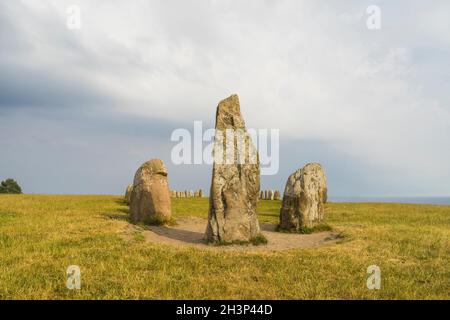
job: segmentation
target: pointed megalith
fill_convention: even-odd
[[[281,198],[281,196],[279,190],[276,190],[274,193],[274,200],[275,200],[279,201]]]
[[[246,129],[244,120],[241,114],[239,100],[237,95],[233,95],[219,103],[216,114],[216,132],[214,144],[214,160],[210,198],[208,221],[205,237],[207,241],[214,242],[249,241],[260,235],[260,229],[256,212],[256,206],[259,194],[260,180],[259,158],[256,150]]]
[[[137,171],[135,175],[130,204],[130,217],[133,222],[156,223],[167,222],[171,217],[171,201],[167,177],[167,170],[162,160],[158,159],[152,159],[141,166]]]
[[[289,177],[285,188],[280,215],[280,228],[285,230],[298,231],[303,227],[313,227],[321,222],[324,217],[324,204],[327,198],[327,184],[326,177],[321,165],[316,163],[311,163],[298,170]]]

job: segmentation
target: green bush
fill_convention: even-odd
[[[0,193],[7,194],[22,194],[22,190],[21,188],[15,180],[11,179],[7,179],[3,181],[2,181],[0,185]]]

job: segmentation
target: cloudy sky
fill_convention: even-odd
[[[322,1],[216,0],[162,1],[0,0],[0,179],[15,178],[27,193],[120,194],[131,180],[138,166],[150,158],[161,157],[168,165],[170,186],[176,189],[209,189],[212,168],[207,165],[173,165],[170,154],[175,143],[170,141],[171,132],[178,127],[193,130],[193,121],[203,121],[205,127],[213,126],[217,101],[238,92],[247,126],[256,129],[280,129],[280,170],[276,176],[262,176],[262,188],[283,189],[288,175],[308,162],[320,162],[325,166],[331,196],[447,196],[450,192],[450,1]],[[381,11],[381,29],[371,30],[367,28],[367,7],[377,5]],[[67,28],[69,5],[77,5],[81,11],[81,30]]]

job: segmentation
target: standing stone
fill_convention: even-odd
[[[281,196],[279,190],[276,190],[274,193],[274,200],[280,200],[281,198]]]
[[[133,189],[131,194],[130,211],[131,221],[148,223],[166,221],[170,220],[171,216],[171,200],[169,190],[167,175],[167,170],[163,162],[158,159],[152,159],[141,166],[137,171],[135,175]]]
[[[259,199],[260,198],[262,201],[264,198],[264,191],[260,191]]]
[[[125,202],[128,206],[130,203],[132,190],[133,188],[133,184],[129,184],[126,189],[125,196]]]
[[[202,198],[203,196],[203,190],[201,189],[199,189],[199,197]]]
[[[244,120],[241,114],[238,96],[233,95],[219,103],[216,114],[216,134],[214,144],[214,160],[207,227],[205,237],[208,242],[215,242],[248,241],[260,235],[260,228],[256,212],[256,208],[260,185],[260,177],[259,158],[256,150],[246,129]],[[224,147],[227,145],[234,145],[234,148]],[[245,161],[242,161],[241,155],[245,156]],[[245,152],[241,149],[245,146]]]
[[[294,173],[288,179],[286,185],[280,212],[280,228],[292,231],[298,231],[303,227],[312,227],[320,223],[324,217],[324,204],[327,198],[327,183],[325,174],[320,164],[312,163],[305,166]]]
[[[269,200],[274,200],[274,194],[273,190],[269,190],[268,192],[269,198]]]

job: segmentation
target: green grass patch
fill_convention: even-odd
[[[218,246],[223,246],[240,245],[244,245],[242,246],[248,245],[252,245],[256,246],[263,245],[267,244],[268,242],[267,238],[262,234],[260,234],[255,237],[247,241],[243,240],[224,241],[208,242],[207,243],[211,245]]]
[[[319,232],[332,231],[333,229],[331,226],[325,223],[321,223],[312,227],[302,226],[298,229],[294,229],[288,230],[281,228],[279,224],[276,229],[278,232],[287,233],[293,233],[306,234],[310,234]]]

